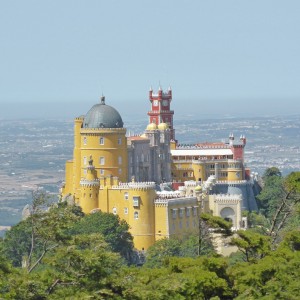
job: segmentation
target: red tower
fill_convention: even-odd
[[[174,111],[170,109],[170,105],[172,98],[172,92],[171,87],[168,88],[168,92],[164,93],[161,88],[160,86],[158,92],[159,93],[155,94],[154,95],[152,88],[150,88],[149,95],[149,99],[151,103],[151,111],[148,112],[149,119],[149,123],[154,123],[158,125],[158,124],[163,123],[167,123],[171,132],[171,139],[175,141],[175,131],[173,127],[173,119]]]

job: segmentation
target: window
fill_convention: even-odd
[[[113,207],[112,212],[115,216],[117,213],[117,208],[115,207]]]
[[[86,145],[87,145],[87,137],[83,137],[83,144]]]
[[[197,207],[193,207],[193,216],[197,216]]]
[[[87,163],[87,157],[85,155],[83,158],[83,164],[86,165]]]
[[[186,216],[189,217],[190,215],[190,207],[187,207],[186,210]]]
[[[189,221],[187,219],[186,223],[186,227],[189,228]]]
[[[135,220],[139,219],[139,214],[136,210],[134,213],[134,218]]]
[[[119,175],[123,174],[122,173],[122,169],[120,167],[118,171]]]
[[[177,209],[172,209],[172,217],[174,220],[177,216]]]
[[[100,169],[100,175],[104,175],[104,169]]]
[[[105,163],[105,158],[104,157],[100,157],[99,161],[100,165],[104,165]]]
[[[122,163],[122,157],[120,155],[118,158],[118,164],[121,165]]]
[[[126,206],[124,209],[124,214],[127,215],[128,213],[128,208]]]
[[[87,170],[85,168],[84,170],[84,174],[86,175],[87,174]]]
[[[99,142],[100,145],[104,145],[104,138],[102,137],[100,137]]]
[[[140,200],[140,197],[138,196],[134,196],[133,199],[133,205],[134,207],[138,207],[140,203],[139,204]]]
[[[118,139],[118,145],[121,145],[122,143],[122,138],[120,136]]]
[[[124,195],[124,199],[127,200],[128,200],[129,196],[128,197],[128,192],[125,192]]]
[[[182,218],[183,217],[183,213],[184,209],[182,208],[180,208],[179,211],[179,217]]]
[[[182,221],[180,221],[179,224],[179,228],[182,229]]]

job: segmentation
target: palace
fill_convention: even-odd
[[[179,236],[193,232],[197,233],[199,229],[199,214],[204,211],[231,220],[235,230],[248,226],[241,214],[242,210],[257,210],[254,194],[255,177],[244,166],[244,149],[247,139],[243,136],[236,142],[232,133],[227,143],[201,143],[193,145],[180,145],[175,138],[175,130],[173,126],[173,117],[174,113],[171,109],[172,91],[170,87],[165,94],[160,87],[156,95],[150,88],[149,97],[152,110],[148,112],[149,124],[141,136],[126,136],[126,130],[123,126],[123,120],[117,110],[105,103],[105,98],[101,97],[100,103],[94,105],[84,117],[74,118],[74,146],[73,159],[66,162],[66,179],[62,189],[63,199],[72,198],[87,214],[98,210],[117,214],[129,224],[136,249],[145,250],[157,240],[174,235]]]

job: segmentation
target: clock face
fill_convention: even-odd
[[[153,101],[153,106],[158,106],[158,101],[156,100]]]
[[[168,101],[167,100],[163,100],[162,104],[164,105],[162,106],[168,106]]]

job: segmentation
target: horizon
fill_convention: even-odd
[[[254,0],[250,2],[229,0],[201,1],[192,0],[187,3],[178,0],[154,1],[105,2],[93,0],[88,2],[47,0],[40,2],[35,0],[21,1],[2,2],[0,14],[0,34],[2,39],[0,61],[0,101],[2,108],[0,118],[7,116],[44,116],[51,112],[51,102],[57,114],[62,116],[86,113],[102,93],[106,96],[109,104],[119,110],[122,115],[127,114],[127,107],[140,105],[142,111],[148,111],[148,91],[151,85],[156,92],[160,84],[165,91],[171,84],[174,98],[172,106],[175,110],[187,113],[243,115],[250,114],[290,114],[300,110],[300,90],[299,86],[300,62],[300,42],[297,38],[300,27],[300,2],[295,0],[284,2],[277,0]]]
[[[64,102],[43,102],[38,103],[34,102],[20,103],[2,103],[0,114],[0,120],[29,119],[57,119],[72,120],[78,116],[85,115],[96,102],[89,101],[89,103],[79,102],[70,103],[66,101]],[[175,111],[174,120],[182,120],[186,118],[199,119],[238,118],[260,118],[275,117],[300,116],[300,111],[295,107],[291,107],[291,110],[283,111],[279,109],[274,109],[274,105],[272,110],[258,109],[263,107],[258,103],[245,111],[237,108],[222,106],[219,110],[215,108],[218,104],[201,106],[198,112],[193,106],[194,104],[187,105],[186,103],[174,103],[174,99],[171,105],[171,109]],[[123,120],[134,117],[143,121],[148,122],[148,117],[147,113],[150,108],[150,104],[149,100],[145,99],[143,104],[132,101],[125,101],[121,103],[111,102],[106,103],[106,104],[114,107],[120,114]],[[134,111],[131,108],[139,104],[139,109]]]

